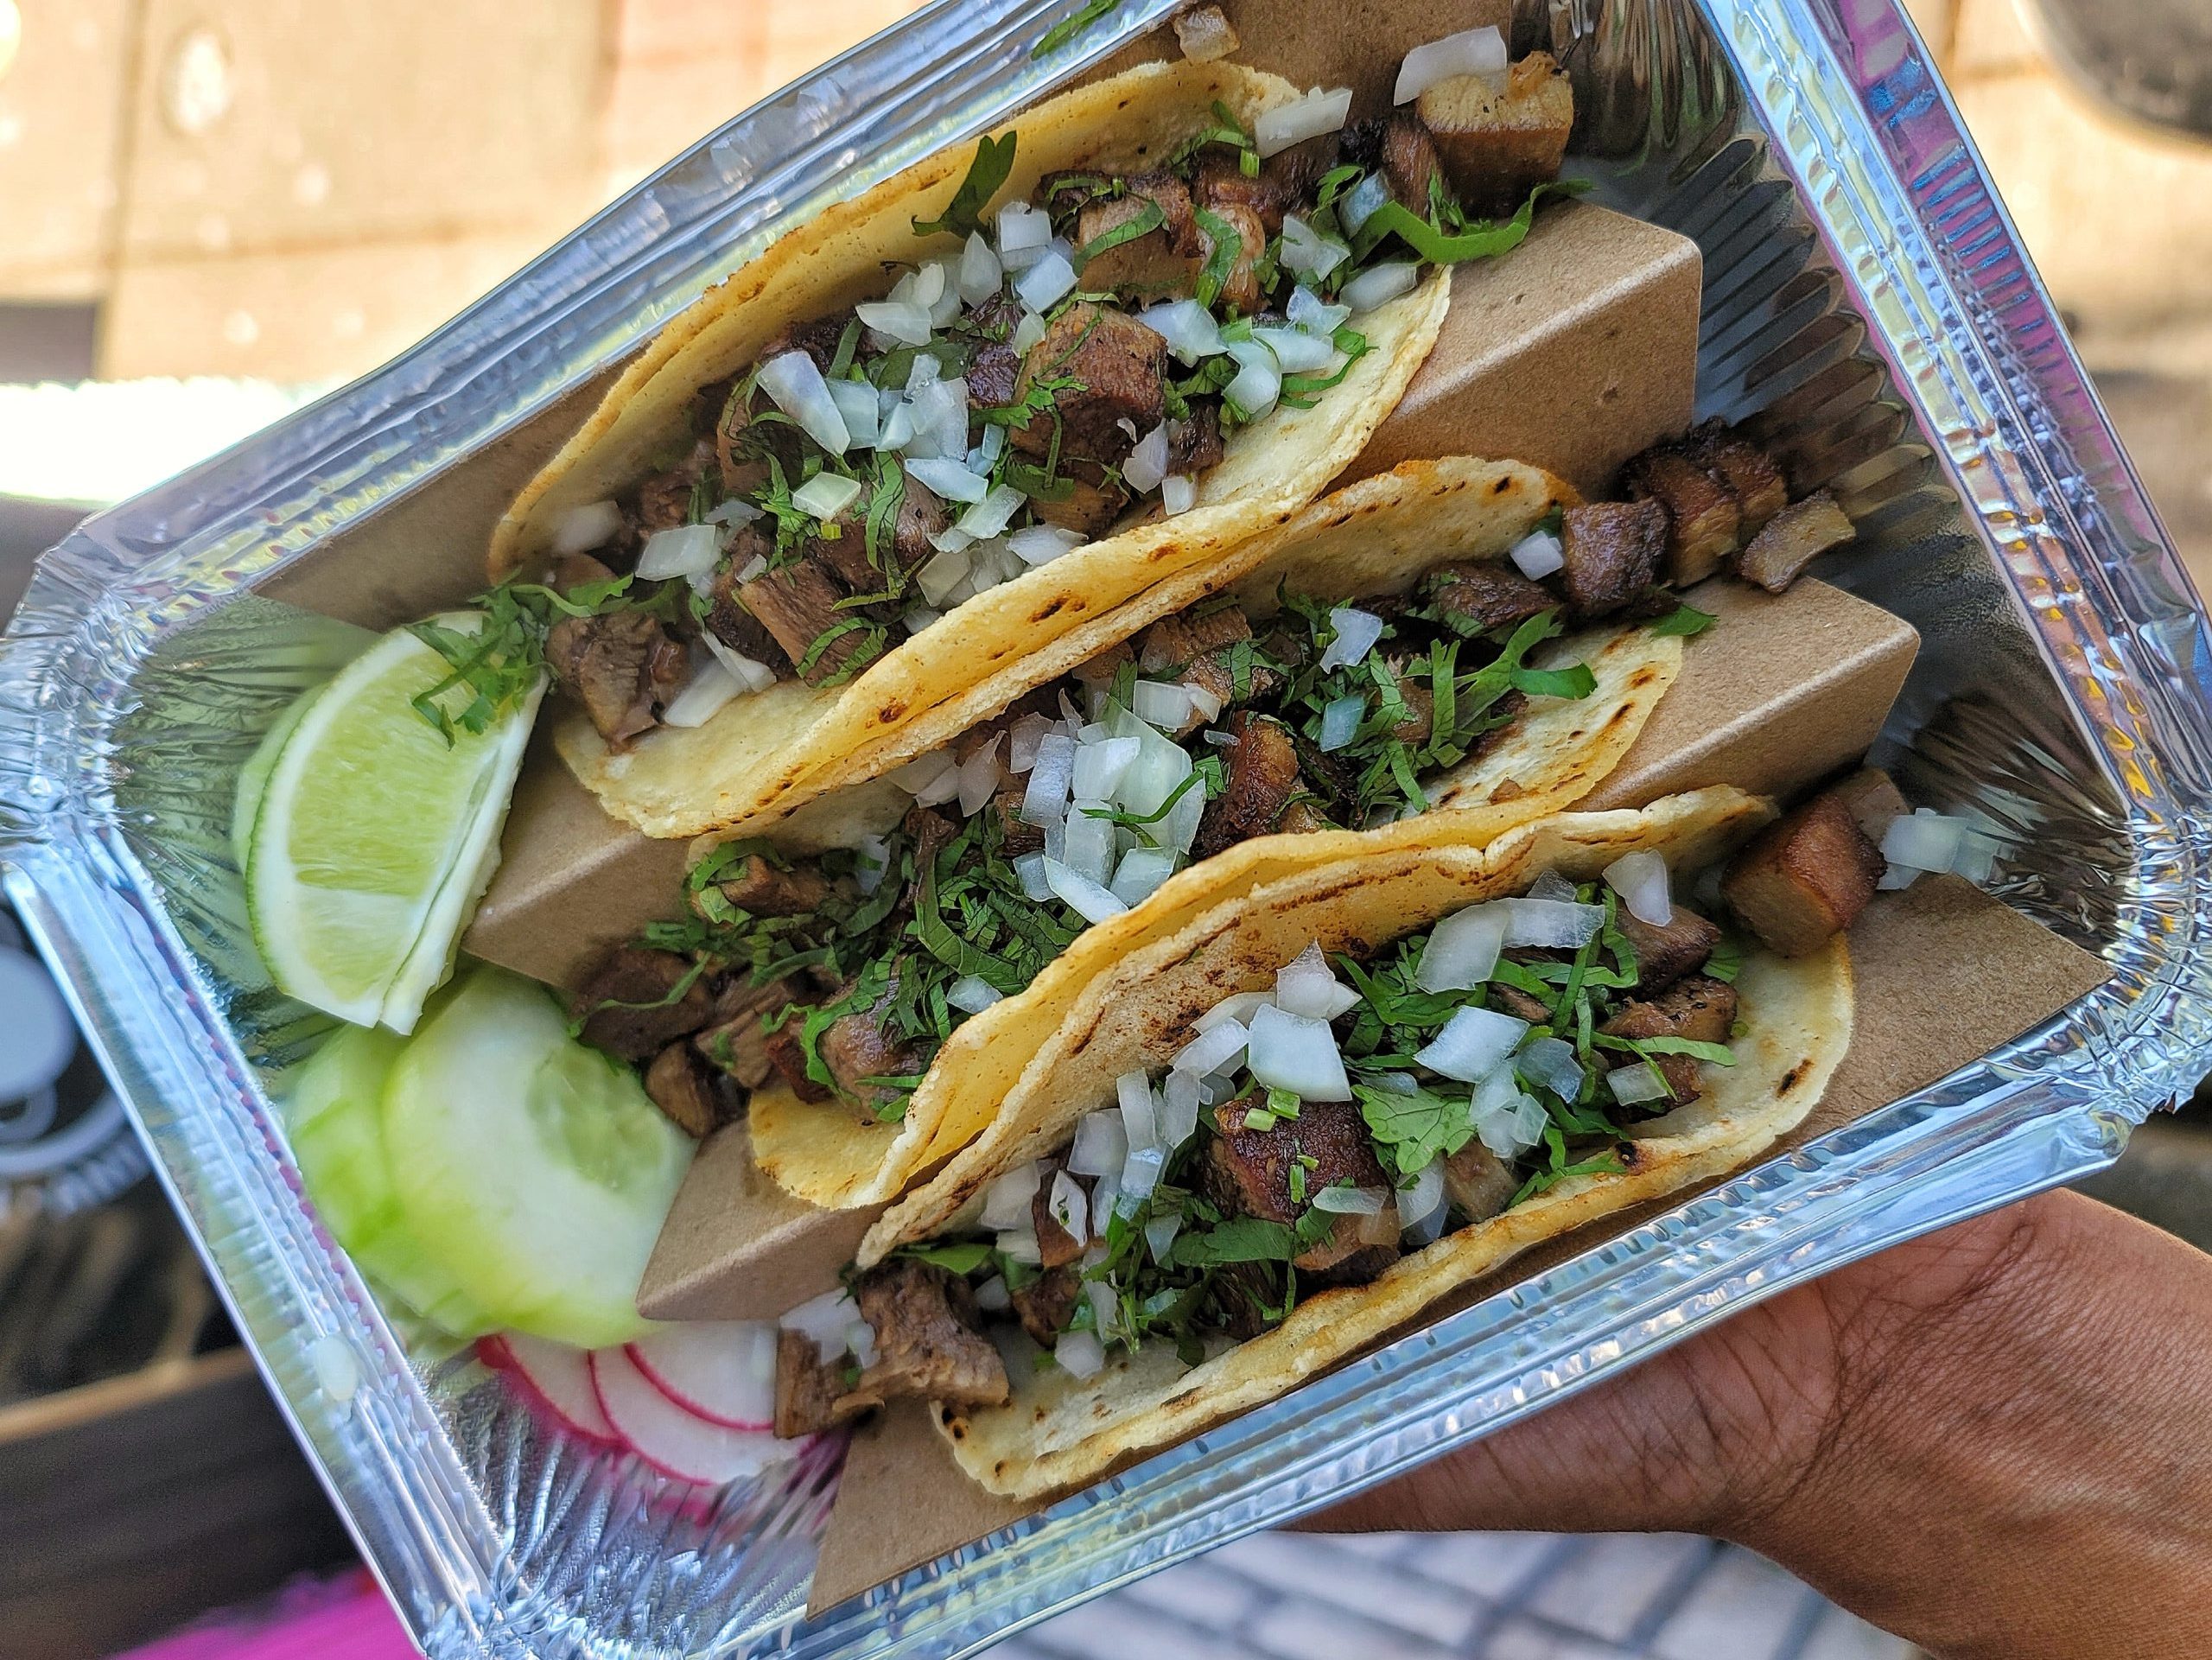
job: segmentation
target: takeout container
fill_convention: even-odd
[[[1978,1061],[1932,1082],[1862,1044],[1878,1107],[1700,1196],[1535,1258],[1517,1282],[1300,1390],[798,1626],[832,1484],[818,1465],[697,1504],[640,1470],[547,1437],[477,1365],[387,1323],[302,1203],[267,1091],[326,1027],[270,991],[252,953],[225,844],[232,777],[289,693],[343,659],[359,634],[300,606],[381,625],[467,595],[505,487],[573,426],[626,350],[793,218],[982,126],[1166,16],[1171,0],[1135,0],[1043,63],[1029,51],[1075,0],[941,3],[733,123],[404,359],[181,479],[90,522],[48,558],[0,656],[0,852],[11,897],[68,985],[278,1395],[416,1638],[432,1655],[959,1654],[1080,1597],[1433,1456],[1795,1279],[2108,1161],[2133,1122],[2190,1088],[2212,1062],[2203,914],[2210,639],[2177,563],[1895,0],[1590,0],[1526,7],[1516,41],[1563,50],[1585,114],[1573,166],[1599,179],[1599,200],[1693,236],[1706,259],[1698,412],[1753,417],[1804,488],[1828,482],[1862,526],[1819,575],[1910,621],[1922,651],[1878,747],[1915,801],[1969,815],[2004,840],[1993,889],[2099,959],[2037,988],[2045,1008],[2109,979]],[[1503,16],[1497,4],[1338,6],[1314,0],[1230,0],[1249,60],[1376,96],[1408,44]],[[1981,1047],[1951,1015],[2020,1000],[2006,953],[1963,933],[1950,940],[1951,1004],[1891,1009],[1899,1033]],[[900,1444],[890,1422],[853,1452],[855,1471]]]

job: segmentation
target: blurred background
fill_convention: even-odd
[[[14,606],[35,557],[92,508],[133,493],[395,353],[492,287],[601,205],[764,94],[905,15],[908,0],[0,0],[0,619]],[[162,1639],[161,1660],[397,1660],[408,1651],[243,1353],[53,989],[0,911],[0,1652],[12,1660],[79,1660]],[[2212,10],[2196,0],[1911,0],[1911,9],[2200,588],[2212,576]],[[1483,1657],[1489,1660],[1899,1660],[1909,1652],[1752,1556],[1692,1538],[1254,1539],[1062,1619],[998,1651],[1019,1657]],[[2212,1138],[2198,1112],[2149,1126],[2096,1191],[2212,1246]]]

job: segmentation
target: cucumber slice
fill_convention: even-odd
[[[426,1320],[456,1336],[466,1337],[493,1330],[494,1323],[435,1258],[425,1253],[410,1230],[392,1180],[383,1135],[380,1098],[404,1041],[378,1028],[340,1027],[303,1066],[285,1110],[288,1134],[308,1194],[330,1233],[367,1276]]]
[[[690,1160],[691,1144],[649,1100],[633,1072],[569,1037],[562,1011],[543,987],[480,964],[470,969],[400,1054],[384,1092],[383,1128],[399,1198],[416,1238],[499,1325],[587,1349],[625,1342],[649,1328],[634,1310],[635,1293],[658,1231]]]

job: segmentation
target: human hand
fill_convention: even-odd
[[[2212,1258],[2091,1200],[2056,1193],[1891,1250],[1762,1302],[1624,1374],[1307,1522],[1317,1529],[1497,1529],[1696,1531],[1732,1540],[1773,1557],[1859,1614],[1948,1660],[2212,1655]]]

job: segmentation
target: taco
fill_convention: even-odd
[[[1411,823],[1357,858],[1325,860],[1212,911],[1095,978],[1032,1060],[988,1133],[880,1219],[862,1243],[854,1286],[786,1316],[779,1358],[779,1433],[807,1433],[904,1394],[925,1396],[963,1469],[992,1491],[1027,1498],[1065,1489],[1276,1396],[1414,1320],[1435,1301],[1533,1245],[1586,1222],[1742,1166],[1800,1122],[1821,1096],[1849,1041],[1853,1008],[1848,953],[1839,932],[1787,957],[1741,941],[1669,896],[1774,816],[1765,801],[1721,787],[1667,798],[1642,811],[1557,815],[1478,843],[1452,816]],[[1870,893],[1875,875],[1854,864],[1851,881]]]
[[[1412,110],[1345,127],[1350,94],[1303,93],[1277,77],[1229,64],[1147,64],[1058,96],[966,155],[937,155],[784,236],[667,328],[511,506],[493,539],[490,573],[538,624],[566,707],[558,749],[611,813],[664,838],[766,824],[823,792],[868,776],[896,739],[910,754],[951,741],[974,716],[957,705],[968,688],[1007,674],[1160,582],[1205,568],[1306,504],[1357,456],[1433,347],[1449,299],[1447,263],[1504,253],[1525,238],[1547,183],[1519,180],[1518,209],[1497,222],[1469,219],[1453,196],[1459,177],[1494,185],[1478,158],[1446,162]]]

